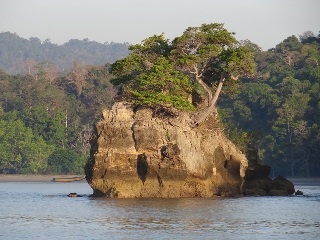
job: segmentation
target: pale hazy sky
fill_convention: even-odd
[[[71,39],[87,39],[99,42],[139,43],[147,37],[164,32],[166,37],[170,39],[180,35],[188,26],[199,26],[203,23],[224,23],[226,28],[230,31],[236,32],[236,39],[241,40],[248,39],[257,44],[265,50],[273,47],[287,37],[293,35],[298,36],[309,29],[317,35],[320,30],[320,0],[184,0],[0,0],[0,32],[10,31],[24,38],[37,37],[43,40],[50,38],[52,43],[62,44]]]

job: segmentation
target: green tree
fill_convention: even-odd
[[[171,44],[163,35],[151,37],[143,41],[141,45],[135,45],[130,48],[133,52],[126,58],[118,61],[112,65],[112,73],[117,77],[113,82],[116,84],[124,84],[124,95],[126,99],[140,104],[151,105],[156,103],[163,106],[167,104],[177,108],[192,109],[191,105],[187,101],[191,90],[190,85],[183,73],[190,78],[190,80],[198,84],[206,91],[208,99],[207,107],[197,113],[193,125],[201,123],[213,112],[223,84],[225,80],[236,79],[240,76],[247,75],[253,72],[255,65],[253,58],[253,51],[241,45],[234,37],[234,33],[229,32],[220,24],[204,24],[199,27],[191,27],[186,30],[183,35],[174,39]],[[217,83],[214,94],[211,90],[215,83]],[[158,78],[159,82],[155,82]]]
[[[116,90],[111,83],[112,76],[109,72],[110,68],[110,64],[106,64],[105,66],[95,66],[89,69],[88,73],[87,86],[83,91],[80,100],[85,106],[88,113],[88,119],[92,119],[92,114],[96,115],[100,114],[104,107],[105,108],[111,106],[114,101],[113,97],[114,98],[116,94]],[[87,120],[88,123],[91,120]]]
[[[143,43],[130,46],[129,49],[131,52],[128,57],[117,61],[111,65],[111,73],[116,77],[111,82],[116,85],[125,84],[130,81],[134,80],[136,76],[148,70],[153,66],[153,62],[159,57],[162,56],[166,57],[170,52],[170,47],[169,40],[165,38],[163,34],[161,35],[155,35],[146,39],[141,42]]]
[[[158,107],[174,107],[178,109],[195,109],[187,98],[191,95],[192,87],[188,77],[180,72],[174,69],[167,59],[163,57],[159,57],[153,64],[150,70],[145,73],[140,74],[136,79],[127,86],[126,91],[131,95],[131,100],[134,104],[141,105],[146,105],[157,108]]]
[[[48,163],[48,158],[52,152],[55,146],[47,144],[41,137],[36,137],[34,136],[33,140],[27,144],[23,150],[24,154],[25,159],[26,158],[27,162],[26,166],[25,166],[19,170],[22,173],[45,173],[47,169]]]
[[[118,61],[112,65],[111,71],[116,77],[112,82],[116,84],[124,84],[123,89],[123,95],[126,100],[138,105],[147,105],[155,108],[164,107],[168,108],[173,107],[180,109],[193,109],[193,107],[188,100],[192,90],[192,86],[187,76],[176,70],[170,62],[168,58],[170,47],[167,39],[165,39],[163,35],[156,36],[156,35],[144,40],[141,45],[135,45],[129,48],[132,52],[127,58]]]
[[[40,106],[36,106],[29,111],[25,113],[23,117],[26,124],[26,125],[32,129],[34,134],[40,136],[41,136],[48,141],[47,130],[50,118],[49,115],[48,110],[44,108],[46,107]]]
[[[83,158],[73,150],[67,149],[58,148],[49,156],[48,161],[48,171],[52,173],[61,174],[68,174],[66,173],[78,174],[83,173],[83,167],[85,163]]]
[[[297,37],[293,35],[294,36],[291,36],[282,41],[281,43],[276,46],[276,50],[280,52],[287,51],[300,51],[303,45],[302,44]]]
[[[47,141],[60,147],[65,147],[67,141],[67,137],[66,114],[67,113],[62,110],[58,110],[53,117],[48,123],[48,125],[46,131],[47,137]]]
[[[223,85],[225,81],[237,80],[239,76],[243,76],[253,73],[255,66],[253,55],[253,51],[245,47],[240,45],[238,41],[233,37],[234,33],[227,31],[222,24],[215,23],[213,24],[204,24],[199,27],[191,27],[186,30],[181,37],[177,37],[173,42],[173,49],[172,54],[174,62],[178,69],[188,74],[199,84],[200,84],[207,93],[208,101],[207,107],[198,113],[195,119],[195,124],[199,124],[205,120],[214,110]],[[212,87],[216,87],[213,94]]]
[[[45,143],[42,138],[36,137],[33,134],[32,130],[24,125],[24,124],[19,118],[18,119],[8,121],[4,120],[0,120],[0,168],[3,172],[6,171],[16,173],[35,173],[42,172],[46,169],[47,157],[51,153],[52,147]]]

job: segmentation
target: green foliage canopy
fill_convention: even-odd
[[[275,175],[280,174],[287,176],[319,176],[320,168],[319,156],[320,152],[320,92],[319,84],[320,40],[320,35],[316,37],[309,33],[300,40],[294,36],[289,37],[280,43],[273,49],[266,51],[255,51],[255,57],[260,78],[251,77],[251,79],[243,78],[239,88],[239,94],[224,98],[220,106],[221,120],[226,123],[229,136],[242,148],[244,152],[253,150],[258,152],[261,161],[272,166]]]
[[[35,173],[39,174],[50,173],[79,173],[83,174],[83,168],[85,160],[88,156],[89,152],[89,146],[88,141],[90,138],[92,129],[88,127],[99,117],[102,110],[112,103],[112,99],[114,95],[114,90],[110,82],[109,65],[88,68],[88,73],[85,78],[86,84],[80,95],[71,89],[65,76],[57,76],[55,81],[50,81],[50,79],[46,74],[40,75],[19,75],[11,76],[4,73],[0,72],[0,166],[0,173]],[[61,151],[73,156],[66,167],[64,160],[55,162],[55,167],[52,166],[51,160],[56,152]]]
[[[239,42],[233,37],[234,33],[228,32],[223,26],[223,24],[213,23],[215,24],[204,24],[199,27],[189,27],[181,36],[176,38],[171,42],[162,35],[156,35],[146,39],[142,43],[130,47],[131,53],[126,59],[119,60],[112,65],[111,72],[116,78],[112,81],[116,85],[123,84],[123,98],[138,105],[145,105],[155,107],[173,107],[179,109],[195,109],[190,98],[191,94],[195,89],[195,84],[199,84],[206,92],[208,96],[208,105],[210,105],[210,109],[206,111],[202,121],[211,113],[220,93],[223,82],[227,77],[228,81],[234,75],[238,76],[250,73],[254,70],[253,51],[244,46],[240,46]],[[215,89],[215,99],[212,92],[214,82],[218,82],[222,85]]]
[[[188,101],[188,97],[191,93],[192,87],[191,83],[188,77],[174,68],[174,67],[167,57],[169,53],[170,47],[167,39],[162,35],[157,36],[155,35],[143,41],[141,45],[134,45],[129,49],[133,52],[126,58],[118,61],[112,65],[111,71],[116,77],[113,81],[114,84],[124,84],[123,90],[126,100],[138,105],[145,105],[156,108],[161,107],[173,107],[179,109],[193,109],[192,104]]]

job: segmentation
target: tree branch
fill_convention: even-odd
[[[212,93],[211,89],[207,86],[207,84],[202,81],[201,76],[199,73],[199,71],[196,64],[194,64],[193,67],[195,71],[195,78],[198,83],[204,88],[208,95],[208,106],[209,106],[212,99]]]
[[[207,117],[214,113],[215,114],[217,114],[216,109],[216,103],[221,91],[223,84],[225,80],[225,77],[222,76],[220,80],[214,95],[212,99],[209,101],[209,105],[204,109],[199,112],[195,118],[195,119],[192,126],[193,127],[203,122],[207,119]],[[212,96],[212,93],[211,94]]]

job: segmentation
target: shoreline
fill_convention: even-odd
[[[53,182],[53,178],[70,177],[85,176],[83,175],[41,175],[15,174],[0,174],[0,183],[5,182]],[[86,181],[85,179],[78,182]]]
[[[54,177],[55,178],[72,177],[85,176],[83,175],[45,175],[29,174],[0,174],[0,183],[3,182],[52,182]],[[320,178],[290,178],[286,178],[291,181],[295,185],[313,185],[320,186]],[[86,181],[85,179],[79,182]]]
[[[296,186],[302,186],[300,185],[309,186],[320,186],[320,178],[313,177],[309,178],[301,178],[295,177],[297,178],[292,178],[288,177],[287,179],[293,183],[295,187]]]

